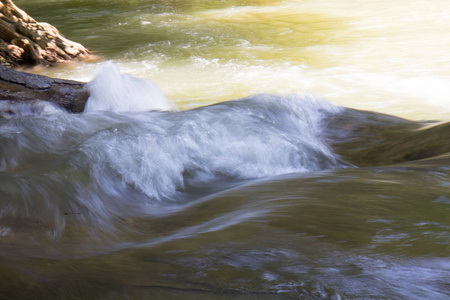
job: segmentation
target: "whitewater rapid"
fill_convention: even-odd
[[[78,224],[90,226],[90,231],[114,232],[117,228],[114,220],[140,214],[156,214],[170,206],[182,205],[199,197],[237,183],[284,174],[320,171],[345,166],[325,141],[322,131],[329,117],[342,109],[322,99],[294,95],[280,96],[263,94],[184,111],[177,111],[164,97],[153,83],[122,74],[115,65],[108,64],[101,69],[89,86],[91,94],[85,113],[69,114],[51,104],[40,102],[29,104],[10,104],[19,114],[0,127],[2,181],[9,183],[1,189],[9,205],[3,206],[2,216],[16,221],[18,217],[31,221],[37,217],[48,229],[48,237],[57,238],[64,230],[67,214]]]

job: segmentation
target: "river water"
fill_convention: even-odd
[[[244,1],[182,1],[18,0],[14,2],[36,19],[53,24],[68,37],[83,44],[98,56],[94,60],[30,71],[67,79],[90,81],[91,97],[83,114],[69,114],[43,101],[26,105],[0,102],[0,110],[19,112],[0,119],[0,299],[448,299],[450,295],[450,58],[448,33],[450,29],[450,4],[446,1],[335,1],[331,0],[289,1],[254,0]]]

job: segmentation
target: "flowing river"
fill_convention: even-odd
[[[17,104],[0,102],[0,110],[20,113],[0,119],[0,299],[450,299],[450,65],[450,2],[442,0],[341,1],[333,0],[228,0],[117,0],[15,0],[16,4],[36,19],[53,24],[69,38],[85,45],[98,56],[93,60],[30,71],[49,76],[90,82],[91,97],[84,113],[71,115],[48,103]]]

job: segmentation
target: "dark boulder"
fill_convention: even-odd
[[[70,112],[78,113],[83,111],[89,96],[89,92],[86,83],[68,80],[58,79],[13,70],[1,65],[0,66],[0,100],[21,101],[46,101],[51,102],[65,109]]]

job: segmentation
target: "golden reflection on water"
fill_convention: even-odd
[[[446,33],[450,30],[450,5],[447,0],[411,1],[395,0],[388,3],[369,1],[256,1],[133,1],[125,3],[104,3],[101,9],[86,2],[79,3],[76,12],[73,3],[70,10],[59,2],[58,10],[80,15],[80,11],[87,10],[94,16],[98,14],[98,18],[82,18],[77,22],[59,17],[48,10],[35,8],[37,15],[53,23],[70,37],[85,44],[102,55],[104,60],[111,59],[120,65],[123,72],[155,81],[169,98],[182,109],[243,97],[257,93],[287,94],[292,93],[311,93],[342,105],[392,114],[414,119],[447,119],[450,112],[450,52],[446,51],[450,46]],[[37,71],[44,74],[87,81],[91,79],[91,75],[97,63],[78,64],[74,69],[64,67]],[[33,8],[25,2],[18,1],[33,14]]]

